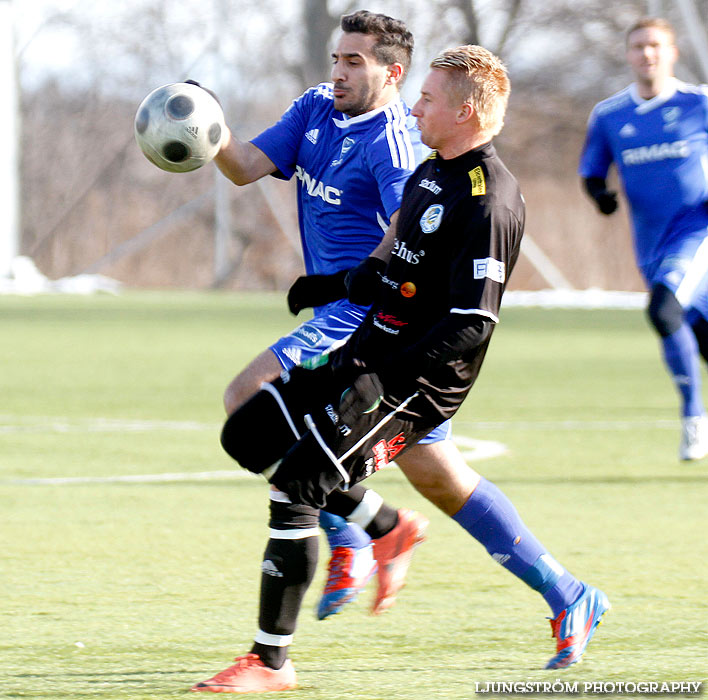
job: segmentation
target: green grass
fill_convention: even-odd
[[[229,664],[234,655],[247,651],[255,632],[260,561],[266,538],[266,486],[258,479],[164,481],[160,483],[31,483],[31,479],[198,473],[235,469],[218,444],[223,386],[252,356],[293,325],[280,295],[237,294],[129,293],[116,297],[0,297],[0,548],[0,698],[142,699],[187,697],[186,688]],[[657,343],[639,312],[507,309],[497,331],[479,381],[454,423],[456,434],[504,442],[509,453],[475,465],[511,497],[529,526],[569,570],[606,590],[613,604],[583,663],[561,674],[540,670],[553,651],[544,601],[496,564],[458,526],[421,499],[394,468],[378,474],[368,482],[394,504],[416,507],[432,519],[428,542],[417,551],[408,584],[394,610],[378,619],[366,614],[371,592],[336,618],[317,623],[311,612],[322,584],[325,556],[306,600],[292,652],[302,689],[278,696],[319,700],[472,698],[477,684],[492,681],[639,681],[705,681],[708,653],[707,464],[679,464],[677,405],[674,389],[661,366]]]

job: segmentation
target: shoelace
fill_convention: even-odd
[[[689,442],[697,442],[699,433],[698,425],[694,423],[691,423],[686,426],[686,436]]]
[[[328,578],[325,593],[335,590],[341,578],[348,576],[348,572],[350,568],[353,553],[351,549],[346,547],[339,547],[334,550],[328,569]]]
[[[212,680],[218,683],[221,679],[230,677],[232,674],[235,666],[242,668],[246,668],[250,666],[260,664],[260,658],[257,654],[249,653],[248,654],[234,658],[235,664],[214,676]]]

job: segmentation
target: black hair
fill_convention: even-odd
[[[365,10],[361,10],[341,17],[341,29],[347,33],[358,33],[376,36],[377,39],[373,47],[373,53],[379,64],[384,65],[399,63],[403,66],[405,76],[410,66],[414,45],[413,35],[407,28],[404,22],[382,14],[375,13]]]

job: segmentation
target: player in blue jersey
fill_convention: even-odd
[[[342,17],[342,34],[333,53],[332,83],[315,86],[296,99],[276,124],[246,144],[228,133],[215,164],[236,184],[243,185],[269,174],[297,180],[299,222],[307,275],[294,284],[287,299],[294,313],[311,304],[312,293],[322,294],[322,285],[334,272],[340,275],[362,263],[349,278],[351,288],[364,287],[392,243],[383,233],[395,222],[404,184],[422,157],[419,134],[398,91],[410,62],[414,40],[401,21],[363,11]],[[413,548],[423,539],[428,520],[411,510],[390,508],[375,491],[367,491],[357,500],[344,494],[327,509],[337,508],[350,522],[325,514],[322,519],[332,550],[327,583],[317,613],[321,620],[351,601],[378,568],[378,584],[372,610],[376,614],[389,608],[402,586]],[[314,316],[255,358],[230,384],[225,393],[226,412],[230,415],[259,389],[262,383],[342,342],[357,328],[367,311],[367,299],[342,299],[337,290],[330,303],[315,308]],[[419,491],[449,515],[456,513],[458,491],[472,491],[476,478],[449,437],[449,424],[443,424],[402,459],[398,464]],[[271,499],[280,497],[271,491]]]
[[[627,60],[636,80],[630,86],[596,105],[591,114],[579,170],[586,189],[602,214],[610,215],[617,209],[617,194],[607,189],[606,179],[610,165],[615,164],[629,205],[637,263],[650,291],[648,317],[661,339],[665,361],[681,397],[682,432],[679,453],[681,460],[696,460],[708,455],[708,423],[701,394],[699,353],[708,361],[708,87],[688,85],[674,78],[674,66],[678,56],[673,27],[662,18],[644,18],[627,31]]]

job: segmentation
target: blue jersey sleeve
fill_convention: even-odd
[[[304,136],[309,114],[313,105],[313,96],[320,87],[316,87],[308,90],[293,102],[277,123],[267,129],[250,142],[257,147],[267,155],[286,179],[290,179],[295,172],[301,141]]]
[[[386,132],[379,137],[371,146],[367,155],[371,171],[377,184],[381,199],[388,219],[400,208],[405,184],[422,158],[422,146],[417,130],[389,128]]]
[[[579,173],[583,178],[594,177],[606,178],[613,159],[612,151],[603,129],[596,110],[591,113],[588,125],[585,141],[580,160]]]

